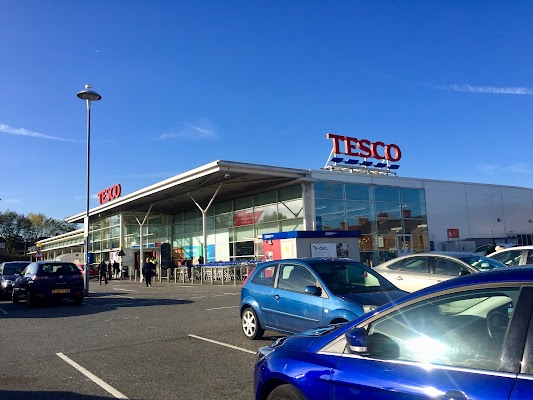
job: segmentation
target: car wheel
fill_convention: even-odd
[[[289,384],[284,384],[277,387],[271,392],[267,398],[267,400],[304,400],[304,398],[298,391],[295,387]]]
[[[255,312],[252,308],[246,308],[242,315],[241,324],[244,335],[248,338],[252,340],[256,339],[260,339],[263,335],[264,331],[261,327],[259,321]]]
[[[16,292],[13,288],[12,297],[12,302],[16,304],[19,303],[19,299],[20,298],[16,297]]]
[[[27,291],[26,294],[26,306],[29,308],[35,307],[37,302],[35,296],[29,291]]]

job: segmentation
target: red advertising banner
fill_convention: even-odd
[[[451,228],[447,230],[448,234],[448,238],[450,239],[455,238],[459,238],[459,229],[453,228]]]
[[[238,211],[234,212],[234,226],[240,226],[254,224],[258,222],[261,217],[263,213],[263,210],[254,212],[251,212],[247,210],[240,210],[242,211]]]

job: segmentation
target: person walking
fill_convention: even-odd
[[[146,257],[146,261],[143,265],[142,272],[144,276],[146,287],[149,287],[153,286],[151,284],[153,272],[154,265],[151,261],[150,257]]]
[[[104,260],[102,260],[98,267],[99,275],[99,282],[100,286],[102,284],[102,280],[104,280],[106,285],[108,283],[107,278],[107,266]]]
[[[119,279],[120,277],[120,268],[119,263],[115,260],[112,265],[113,271],[113,278],[115,279]]]

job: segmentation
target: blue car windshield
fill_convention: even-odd
[[[330,290],[336,295],[355,293],[376,292],[398,290],[393,284],[368,267],[361,263],[350,261],[343,262],[335,261],[314,262],[312,266]]]

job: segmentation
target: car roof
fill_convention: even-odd
[[[480,284],[514,282],[521,282],[533,285],[533,265],[529,265],[525,266],[508,268],[499,268],[478,273],[461,276],[441,282],[413,293],[426,294],[442,290],[451,289],[458,287],[471,286]]]
[[[518,246],[506,247],[497,251],[496,253],[503,252],[501,251],[519,250],[524,250],[533,249],[533,245],[524,245],[522,246]],[[492,254],[494,254],[493,252]]]
[[[22,261],[8,261],[0,263],[1,264],[7,265],[8,264],[29,264],[32,262],[30,261],[24,261],[20,260]]]
[[[414,253],[403,255],[395,258],[391,260],[388,261],[390,261],[402,258],[412,257],[417,256],[444,256],[460,258],[461,257],[476,256],[472,254],[472,253],[464,251],[463,252],[455,251],[431,251],[433,252],[428,252]]]

